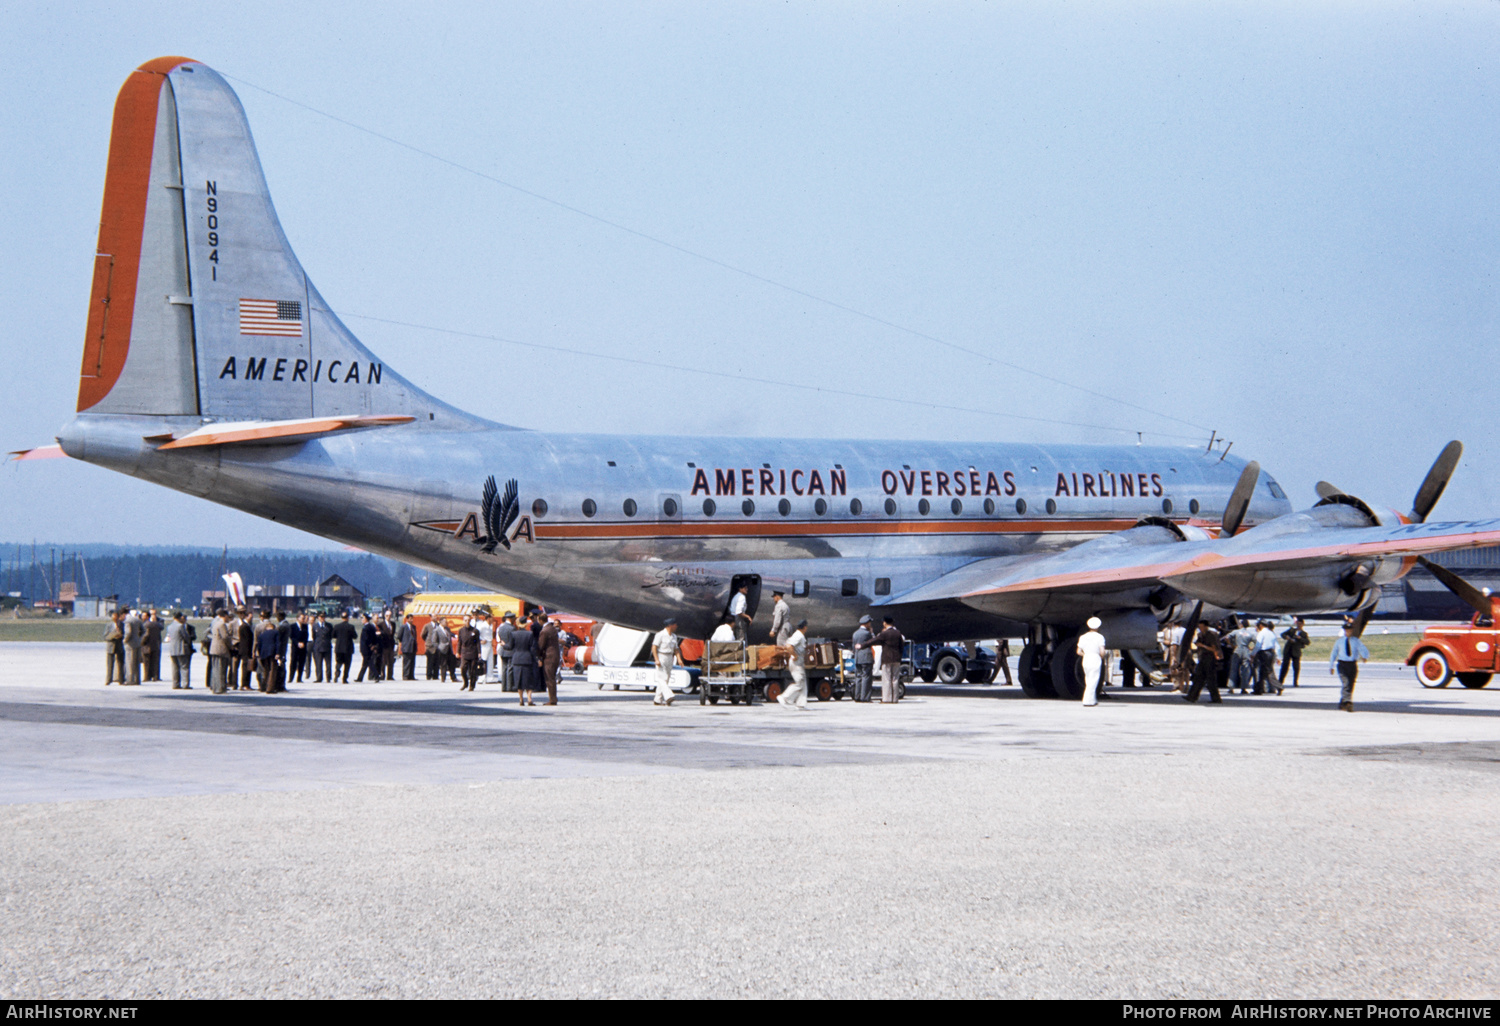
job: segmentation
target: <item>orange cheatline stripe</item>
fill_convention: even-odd
[[[721,537],[789,537],[814,535],[843,536],[916,534],[921,535],[948,535],[1112,532],[1134,526],[1136,520],[1025,521],[964,522],[960,521],[826,522],[713,522],[618,524],[535,524],[534,529],[538,539],[579,539]]]
[[[79,413],[100,403],[111,390],[122,372],[128,353],[139,269],[160,92],[167,72],[190,59],[164,56],[145,63],[128,77],[117,97],[113,119],[77,406]]]

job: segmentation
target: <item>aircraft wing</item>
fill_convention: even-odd
[[[985,559],[967,565],[885,602],[893,607],[955,600],[1007,618],[1071,623],[1094,612],[1146,607],[1152,594],[1165,586],[1186,597],[1226,608],[1265,613],[1300,612],[1350,608],[1366,586],[1401,577],[1421,554],[1500,543],[1500,519],[1457,523],[1414,523],[1391,526],[1320,528],[1287,518],[1291,523],[1271,522],[1232,538],[1170,541],[1133,529],[1053,554]]]

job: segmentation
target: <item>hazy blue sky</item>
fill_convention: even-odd
[[[1468,452],[1437,517],[1500,515],[1500,460],[1489,375],[1495,373],[1500,3],[1230,4],[486,4],[418,7],[188,3],[11,5],[0,41],[7,73],[0,85],[0,296],[6,316],[0,442],[7,450],[48,441],[73,410],[113,98],[132,67],[165,53],[196,57],[237,80],[285,230],[320,291],[387,363],[443,398],[504,422],[547,430],[1047,441],[1206,441],[1213,428],[1278,477],[1301,506],[1319,477],[1402,510],[1442,443],[1460,437]],[[0,470],[1,537],[197,544],[312,544],[312,537],[89,466],[50,460]],[[382,141],[239,83],[248,82],[666,241],[990,357],[947,348],[620,231]],[[654,361],[682,370],[641,367],[384,324],[369,316]],[[695,367],[987,411],[930,409],[693,374]],[[995,362],[1019,365],[1135,404],[1114,403]],[[1104,431],[999,415],[1103,425]]]

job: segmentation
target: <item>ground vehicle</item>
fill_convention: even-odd
[[[993,651],[976,645],[974,657],[970,659],[965,645],[950,643],[908,643],[904,654],[912,675],[927,683],[957,684],[966,680],[970,683],[989,683],[995,675],[995,657]]]
[[[522,613],[526,607],[520,599],[493,593],[424,593],[414,598],[406,607],[405,614],[411,616],[413,625],[418,633],[418,654],[425,654],[425,643],[421,638],[421,631],[428,622],[435,619],[441,619],[454,636],[478,607],[484,609],[493,617],[498,619],[506,612]]]
[[[1425,688],[1445,688],[1455,676],[1466,688],[1484,688],[1497,668],[1497,646],[1500,642],[1500,629],[1496,629],[1494,616],[1476,612],[1467,625],[1447,624],[1428,627],[1405,660],[1406,664],[1415,667],[1417,679]]]

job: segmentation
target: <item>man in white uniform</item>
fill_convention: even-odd
[[[789,635],[784,646],[778,646],[788,651],[788,666],[791,677],[791,683],[778,697],[778,702],[786,708],[805,711],[807,707],[807,678],[805,666],[806,640],[803,630],[808,624],[805,619],[798,623],[793,633]]]
[[[738,640],[747,640],[750,620],[748,613],[748,585],[742,585],[730,600],[729,613],[732,619],[735,636]]]
[[[678,643],[675,637],[677,622],[674,617],[664,621],[664,628],[655,635],[652,646],[657,672],[657,685],[653,705],[670,706],[674,699],[670,684],[672,670],[675,664]]]
[[[1080,659],[1085,685],[1083,704],[1087,706],[1097,705],[1097,695],[1103,669],[1106,647],[1105,637],[1099,632],[1102,622],[1097,616],[1088,618],[1087,625],[1089,630],[1080,636],[1077,643],[1076,651]]]

